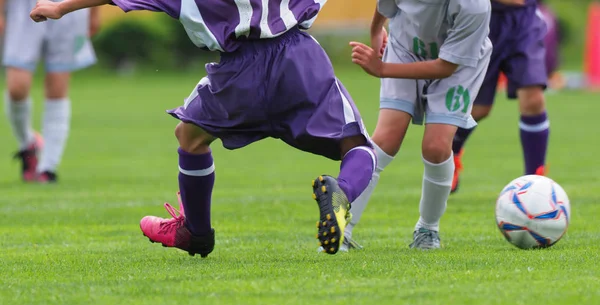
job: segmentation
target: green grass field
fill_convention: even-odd
[[[550,175],[570,194],[573,221],[565,238],[549,250],[521,251],[506,242],[494,224],[494,200],[504,185],[522,173],[522,158],[518,137],[516,104],[500,97],[493,116],[483,123],[467,146],[461,192],[451,197],[440,229],[445,249],[432,252],[412,251],[408,249],[418,212],[422,172],[420,150],[421,126],[413,126],[397,159],[386,170],[361,223],[353,234],[366,248],[362,251],[331,256],[316,253],[315,225],[319,209],[311,198],[310,180],[323,173],[337,174],[339,164],[323,158],[298,152],[275,140],[267,140],[238,151],[225,151],[218,142],[213,146],[217,172],[213,203],[213,224],[217,233],[216,249],[206,260],[148,242],[138,229],[139,218],[149,214],[167,216],[162,202],[177,203],[177,144],[172,131],[177,122],[163,111],[181,104],[203,73],[180,75],[158,71],[132,77],[114,77],[107,74],[86,72],[75,76],[71,98],[74,102],[72,132],[60,171],[59,185],[25,185],[18,180],[18,163],[9,160],[15,146],[5,119],[0,126],[0,213],[0,304],[414,304],[600,304],[600,175],[597,115],[600,105],[598,95],[575,92],[547,95],[552,127],[549,157]],[[353,95],[371,132],[377,119],[379,82],[354,68],[340,69],[339,75]],[[38,87],[35,122],[38,127],[42,105]]]

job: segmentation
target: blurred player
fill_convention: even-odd
[[[475,100],[472,115],[477,122],[483,119],[491,112],[494,101],[500,72],[504,73],[508,80],[507,90],[508,98],[513,99],[517,98],[519,102],[520,120],[519,124],[521,143],[525,162],[525,174],[545,175],[545,161],[548,144],[549,132],[549,121],[546,111],[544,93],[548,76],[546,57],[545,40],[547,27],[542,14],[537,8],[536,0],[492,0],[492,16],[490,26],[490,38],[494,46],[490,65],[480,93]],[[459,128],[453,141],[453,150],[455,157],[455,170],[452,188],[453,192],[457,191],[459,184],[459,175],[462,169],[461,157],[463,153],[462,148],[474,128]]]
[[[546,52],[545,55],[546,71],[549,78],[553,76],[557,70],[559,63],[559,44],[561,41],[561,34],[560,25],[554,12],[549,7],[544,4],[542,0],[538,0],[538,8],[541,13],[541,15],[546,24],[547,32],[544,38]]]
[[[311,27],[323,4],[312,0],[241,0],[233,1],[213,0],[195,1],[149,0],[113,0],[123,11],[140,10],[161,11],[182,22],[191,39],[198,47],[221,52],[221,62],[206,65],[208,76],[201,79],[182,107],[168,112],[181,121],[174,130],[180,144],[179,151],[180,216],[171,205],[164,204],[173,218],[167,219],[151,216],[144,217],[140,224],[142,232],[152,241],[205,257],[214,249],[214,232],[210,222],[211,195],[215,179],[213,159],[209,145],[219,138],[227,149],[237,149],[268,137],[278,138],[298,149],[342,161],[339,177],[319,176],[313,182],[313,198],[317,201],[320,212],[318,237],[328,254],[335,254],[343,242],[343,232],[349,216],[349,205],[368,185],[376,164],[376,160],[359,114],[349,95],[335,75],[331,64],[325,52],[311,36],[300,30]],[[109,0],[67,0],[59,3],[40,1],[30,16],[35,20],[57,19],[70,12],[86,7],[111,3]],[[288,225],[282,217],[281,225]]]
[[[3,64],[6,68],[7,93],[5,91],[5,110],[14,135],[18,142],[19,150],[16,156],[22,160],[22,177],[23,181],[55,182],[57,178],[56,171],[64,151],[70,127],[71,105],[68,96],[69,81],[71,72],[88,67],[96,62],[95,54],[88,36],[95,33],[99,25],[99,18],[96,10],[84,10],[59,21],[53,21],[46,24],[37,24],[27,17],[36,4],[37,0],[0,0],[0,30],[5,34],[3,58]],[[42,58],[45,64],[45,99],[42,123],[42,134],[46,141],[42,150],[42,137],[33,131],[31,122],[32,110],[32,101],[30,96],[33,74]],[[40,156],[38,163],[38,151]]]
[[[440,247],[439,228],[440,219],[444,213],[451,186],[454,167],[452,152],[452,140],[457,128],[473,128],[476,124],[471,116],[472,100],[477,96],[488,66],[492,50],[492,46],[488,38],[490,14],[490,5],[489,1],[469,0],[424,1],[420,0],[380,0],[371,25],[371,48],[363,44],[353,42],[352,60],[371,75],[381,78],[380,107],[379,119],[373,136],[378,164],[369,186],[352,205],[353,219],[345,232],[346,237],[351,238],[352,230],[357,223],[379,179],[380,172],[391,162],[399,150],[411,120],[416,124],[426,124],[422,144],[422,158],[424,169],[420,207],[420,218],[415,227],[411,248],[432,249]],[[379,59],[385,35],[383,28],[386,18],[390,18],[389,29],[389,40],[383,54],[383,60]]]

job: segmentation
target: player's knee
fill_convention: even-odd
[[[30,86],[27,82],[16,80],[8,80],[7,87],[8,94],[11,100],[16,101],[20,101],[24,100],[28,97],[30,88]]]
[[[518,91],[518,95],[520,106],[520,110],[521,114],[526,115],[537,115],[543,113],[545,110],[545,100],[543,90],[540,86],[536,86],[534,87],[529,87],[523,88]]]
[[[341,156],[343,157],[349,151],[354,148],[359,146],[363,146],[367,144],[367,142],[366,138],[362,135],[358,135],[350,137],[349,137],[342,139],[341,144],[340,142],[341,152]]]
[[[373,135],[372,140],[387,154],[391,156],[395,156],[399,150],[401,144],[402,138],[401,140],[401,135],[397,133],[392,130],[377,130]]]
[[[407,131],[411,119],[411,115],[405,112],[392,109],[381,109],[379,115],[378,121],[375,130],[373,134],[372,139],[384,152],[390,156],[395,156],[399,150]]]
[[[66,72],[59,73],[49,73],[46,77],[45,87],[46,93],[46,97],[52,99],[58,99],[65,98],[68,94],[68,90],[70,78],[70,73]]]
[[[199,154],[208,152],[210,143],[215,139],[199,127],[195,125],[187,123],[180,122],[175,129],[175,135],[178,140],[180,147],[185,151],[191,153],[195,153]]]
[[[480,121],[484,119],[488,116],[489,116],[491,109],[491,107],[480,107],[474,106],[471,114],[475,121],[479,122]]]
[[[422,154],[424,159],[432,163],[436,164],[441,163],[445,161],[450,157],[452,152],[451,148],[452,143],[443,137],[432,137],[434,138],[424,139],[422,146]]]
[[[7,68],[6,78],[7,84],[7,92],[11,100],[16,101],[20,101],[24,100],[29,96],[29,92],[31,87],[32,80],[32,76],[31,72],[25,70],[13,68]]]
[[[28,96],[29,95],[28,88],[20,87],[8,87],[8,95],[11,101],[20,101],[25,100]]]

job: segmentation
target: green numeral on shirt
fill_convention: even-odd
[[[438,54],[439,50],[437,43],[434,42],[427,44],[423,41],[417,37],[413,37],[413,52],[417,55],[425,58],[436,59],[438,58]]]

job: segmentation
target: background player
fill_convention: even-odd
[[[542,15],[538,9],[536,0],[492,0],[492,16],[490,26],[490,38],[494,47],[489,68],[481,90],[474,103],[472,114],[476,121],[484,119],[491,111],[494,101],[500,72],[504,73],[508,79],[507,90],[508,97],[512,99],[517,98],[519,102],[519,110],[521,115],[519,124],[521,141],[525,162],[525,174],[545,175],[544,168],[549,136],[549,121],[546,111],[544,92],[549,71],[546,67],[546,52],[544,40],[546,36],[547,27]],[[453,149],[456,165],[452,188],[453,192],[457,190],[459,185],[459,175],[462,169],[461,159],[463,146],[474,129],[464,128],[459,128],[453,142]]]
[[[544,39],[546,52],[545,55],[546,71],[549,79],[548,81],[550,84],[555,83],[556,87],[561,87],[562,78],[557,71],[559,64],[560,45],[562,37],[562,32],[561,25],[556,15],[551,8],[544,4],[544,1],[538,0],[538,8],[546,24],[547,32]]]
[[[26,181],[55,182],[57,178],[56,171],[64,151],[70,127],[71,108],[68,90],[71,72],[88,67],[96,62],[95,53],[88,37],[96,32],[100,23],[97,9],[80,11],[59,21],[52,21],[45,24],[37,24],[27,17],[36,4],[36,0],[0,0],[0,31],[5,32],[3,63],[6,69],[7,92],[5,92],[5,107],[7,117],[20,149],[16,155],[22,162],[22,179]],[[42,140],[33,130],[31,122],[32,110],[32,101],[30,96],[33,74],[41,58],[45,63],[45,99],[42,123],[42,133],[45,139],[45,146],[41,150]],[[40,158],[38,163],[38,152],[40,152]]]
[[[256,0],[236,1],[208,0],[203,1],[139,0],[112,0],[125,11],[138,10],[162,11],[181,21],[193,42],[199,47],[222,52],[220,63],[206,65],[208,76],[202,79],[182,106],[168,112],[182,121],[177,125],[175,133],[179,141],[179,180],[182,214],[178,215],[170,205],[165,205],[173,218],[167,219],[149,216],[142,219],[140,225],[143,232],[153,242],[207,256],[214,248],[214,232],[210,222],[211,195],[215,179],[213,159],[209,145],[218,137],[227,149],[237,149],[267,137],[279,138],[293,147],[337,160],[342,159],[339,177],[320,176],[313,181],[313,197],[319,205],[320,213],[318,237],[328,254],[335,254],[343,242],[343,233],[347,220],[349,205],[368,185],[375,166],[375,158],[359,114],[348,93],[334,75],[333,68],[325,52],[313,38],[298,28],[310,28],[321,8],[321,3],[310,0],[292,0],[288,2]],[[30,14],[35,21],[60,18],[64,15],[82,8],[111,3],[111,0],[67,0],[58,3],[42,0]]]
[[[422,192],[419,210],[421,216],[414,229],[412,248],[429,249],[440,247],[439,222],[446,209],[446,202],[450,192],[454,167],[452,155],[452,141],[457,127],[470,128],[476,125],[470,114],[472,106],[470,101],[476,97],[486,72],[492,50],[488,37],[490,14],[490,2],[474,0],[457,0],[426,2],[407,0],[379,0],[371,27],[372,49],[361,43],[350,43],[353,47],[352,60],[373,76],[382,78],[380,98],[380,112],[373,139],[378,160],[378,165],[369,186],[352,205],[352,211],[355,217],[345,232],[346,236],[351,237],[353,227],[358,221],[378,181],[380,172],[388,165],[399,150],[411,119],[413,123],[422,124],[425,113],[425,131],[422,143],[422,157],[424,165]],[[386,18],[390,18],[389,37],[382,62],[379,58],[385,35],[383,28]]]

